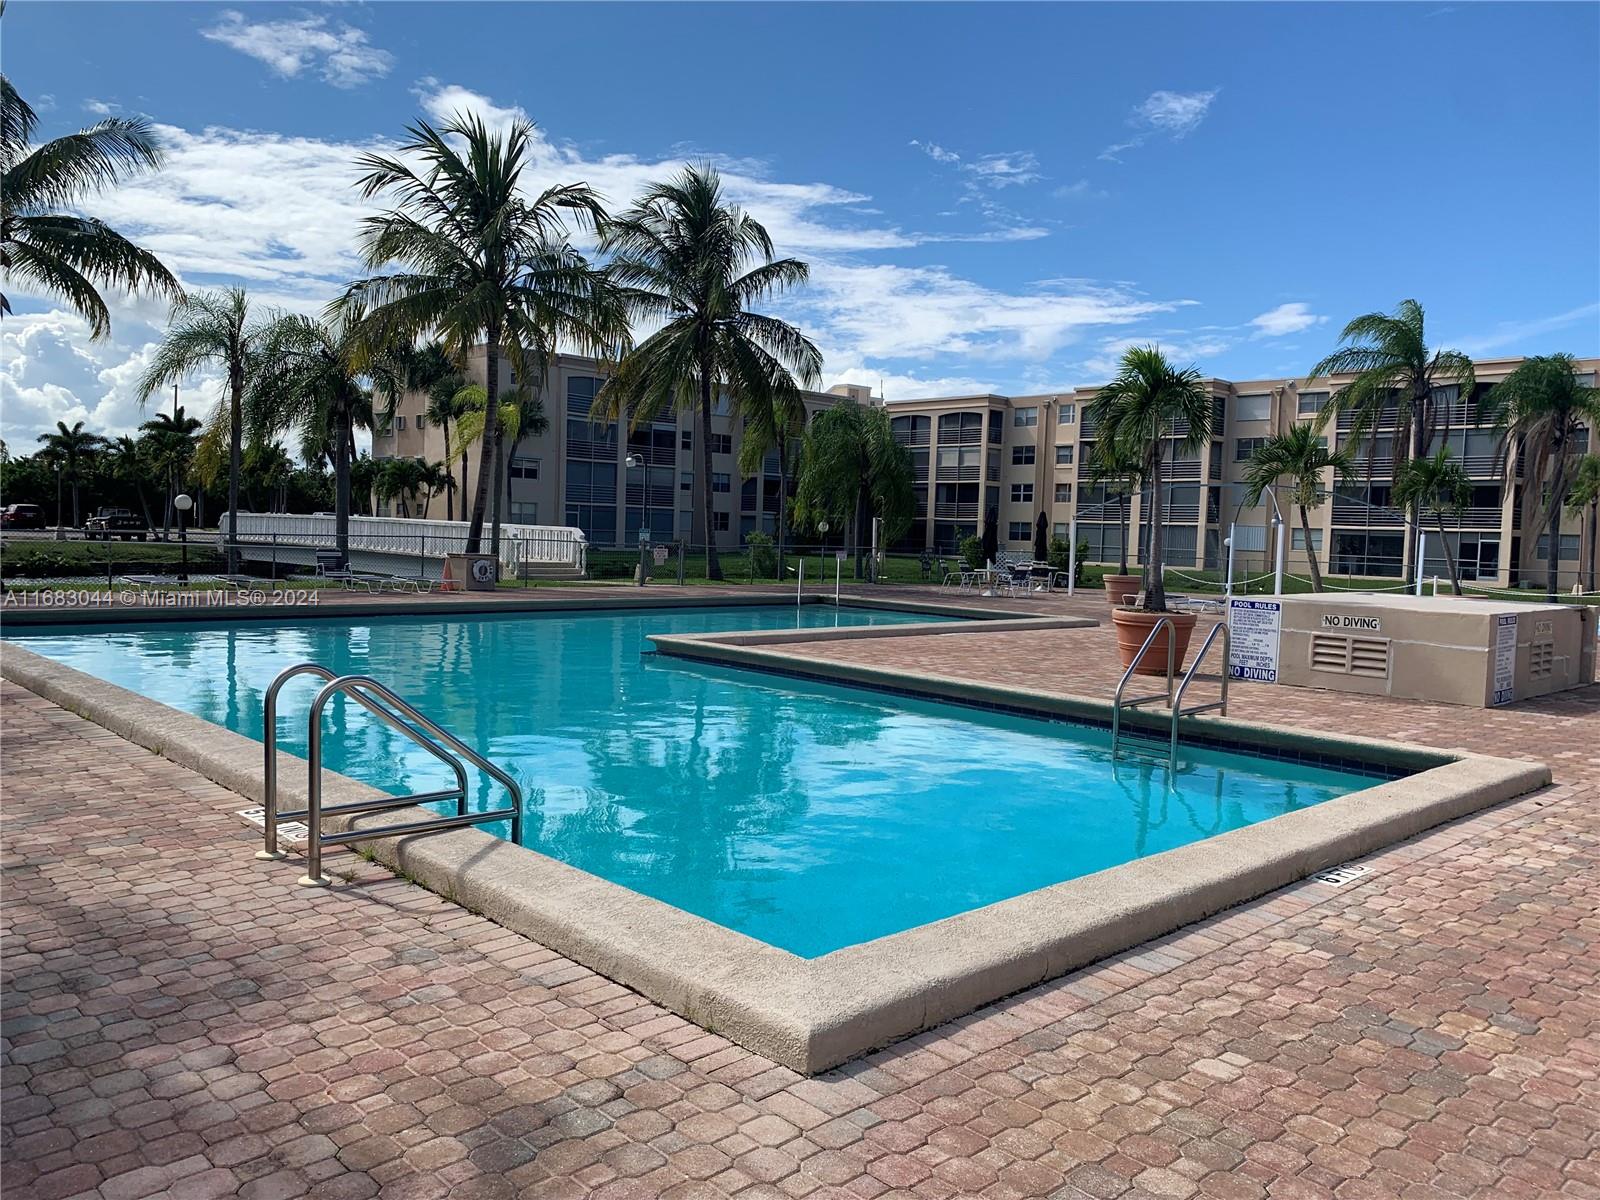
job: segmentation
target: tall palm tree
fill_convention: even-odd
[[[74,527],[81,525],[80,502],[80,488],[84,471],[105,444],[105,439],[84,429],[84,422],[79,421],[69,428],[64,422],[58,421],[56,431],[38,435],[43,447],[40,455],[59,468],[63,479],[70,484]]]
[[[1577,517],[1587,511],[1587,535],[1589,570],[1588,590],[1594,592],[1597,588],[1597,575],[1600,571],[1600,454],[1590,453],[1581,458],[1576,465],[1567,495],[1568,509]]]
[[[287,493],[294,471],[294,463],[279,442],[257,438],[246,449],[244,461],[246,481],[256,483],[266,488],[268,512],[287,512]]]
[[[115,480],[128,486],[133,490],[147,526],[153,525],[144,486],[146,471],[150,465],[147,444],[126,435],[107,442],[106,449],[112,476]]]
[[[1193,367],[1178,369],[1172,365],[1155,345],[1127,348],[1116,377],[1091,400],[1100,441],[1113,445],[1110,452],[1138,463],[1138,478],[1151,485],[1150,539],[1143,580],[1144,612],[1165,612],[1164,569],[1164,522],[1161,497],[1162,467],[1168,444],[1177,428],[1184,431],[1177,439],[1176,450],[1196,452],[1208,441],[1212,400],[1199,372]]]
[[[517,447],[524,438],[542,436],[549,428],[539,395],[532,388],[520,387],[514,392],[502,395],[494,424],[494,435],[502,444],[492,452],[492,520],[495,530],[492,542],[494,552],[498,554],[498,533],[509,498],[510,481],[507,472],[507,466]],[[469,385],[458,392],[454,400],[457,413],[456,438],[449,448],[452,459],[466,460],[473,445],[481,442],[490,423],[486,420],[487,391],[478,385]]]
[[[648,423],[672,406],[698,411],[702,483],[700,493],[709,579],[723,579],[712,527],[710,434],[714,391],[720,383],[738,407],[758,414],[798,386],[813,386],[821,371],[821,353],[793,324],[751,311],[750,306],[809,278],[808,265],[794,258],[776,259],[767,229],[737,207],[723,201],[719,174],[708,165],[689,166],[671,181],[653,185],[625,212],[602,230],[602,248],[612,255],[609,270],[635,316],[661,326],[622,360],[594,399],[596,416],[618,420],[625,412],[633,428]]]
[[[349,322],[326,323],[303,315],[282,315],[263,331],[259,365],[245,399],[245,417],[253,432],[263,438],[283,431],[297,434],[303,439],[320,439],[331,448],[335,477],[336,547],[343,554],[348,554],[352,477],[351,466],[356,454],[354,435],[356,428],[371,428],[373,417],[372,393],[363,381],[370,378],[359,365],[367,354],[364,345]],[[386,378],[386,388],[395,384]]]
[[[461,413],[455,397],[468,382],[458,364],[452,360],[441,343],[436,340],[428,343],[418,350],[408,365],[407,386],[427,396],[426,416],[429,422],[439,428],[448,455],[451,425]],[[454,479],[448,475],[436,485],[445,491],[448,520],[454,520]],[[463,459],[462,490],[465,498],[467,481]]]
[[[760,478],[768,453],[776,455],[778,470],[778,510],[776,516],[776,578],[783,579],[788,520],[789,484],[795,465],[796,450],[801,444],[806,424],[807,414],[802,392],[791,384],[781,384],[776,389],[749,397],[743,405],[744,426],[739,458],[741,474]]]
[[[1138,474],[1143,465],[1143,457],[1122,445],[1102,437],[1095,442],[1090,456],[1088,482],[1115,494],[1119,514],[1120,536],[1118,574],[1126,576],[1128,572],[1129,534],[1129,497],[1143,486]],[[1099,507],[1103,513],[1103,502]]]
[[[1372,312],[1356,317],[1345,326],[1340,336],[1341,348],[1319,361],[1309,372],[1313,378],[1345,373],[1355,377],[1335,391],[1316,422],[1320,432],[1337,416],[1349,414],[1351,422],[1349,442],[1366,441],[1375,449],[1382,425],[1393,418],[1392,465],[1396,479],[1405,462],[1424,457],[1438,430],[1438,409],[1433,390],[1455,383],[1462,398],[1470,398],[1476,381],[1472,359],[1460,351],[1429,348],[1425,336],[1423,307],[1415,300],[1406,299],[1390,314]],[[1413,529],[1420,527],[1420,509],[1413,503],[1407,515]],[[1406,579],[1411,580],[1420,564],[1410,563]]]
[[[1528,358],[1488,392],[1481,406],[1481,420],[1502,430],[1501,455],[1508,461],[1512,445],[1520,448],[1525,466],[1527,490],[1538,499],[1536,525],[1544,524],[1547,540],[1546,599],[1555,600],[1559,565],[1560,520],[1585,425],[1600,433],[1600,389],[1580,383],[1575,359],[1566,353]]]
[[[0,269],[6,278],[60,298],[88,322],[92,339],[108,337],[111,316],[99,289],[110,287],[144,294],[175,297],[183,293],[176,279],[152,253],[139,247],[99,219],[60,211],[77,207],[92,196],[161,165],[162,155],[150,123],[142,118],[108,118],[78,132],[29,148],[38,117],[5,77],[0,74]],[[6,297],[0,293],[0,314],[12,311]]]
[[[212,412],[213,439],[226,438],[228,449],[228,506],[230,515],[239,512],[239,490],[242,465],[244,395],[259,358],[259,348],[275,318],[251,313],[245,289],[236,286],[225,290],[203,292],[184,298],[173,309],[167,332],[137,387],[141,404],[158,391],[207,368],[225,371],[227,382],[226,400]],[[229,573],[238,572],[239,551],[230,527],[227,554]]]
[[[169,532],[174,500],[180,483],[185,478],[195,449],[196,433],[202,426],[202,421],[187,415],[184,406],[178,404],[172,413],[161,412],[154,418],[141,424],[140,429],[152,460],[164,476],[167,487],[163,515],[163,538]]]
[[[1414,506],[1417,511],[1432,513],[1445,556],[1454,595],[1462,595],[1458,569],[1445,531],[1444,520],[1447,515],[1458,514],[1471,503],[1472,487],[1470,479],[1448,447],[1442,447],[1432,455],[1408,461],[1396,477],[1394,495],[1400,503]]]
[[[1323,581],[1309,523],[1308,510],[1321,504],[1325,497],[1324,480],[1326,472],[1332,471],[1335,483],[1348,481],[1353,475],[1353,460],[1348,450],[1329,450],[1327,438],[1318,434],[1311,423],[1301,422],[1270,439],[1253,453],[1246,471],[1246,502],[1252,506],[1260,504],[1263,495],[1287,476],[1290,496],[1297,509],[1304,538],[1314,592],[1323,592]]]
[[[804,435],[795,508],[797,519],[814,528],[823,518],[842,531],[849,530],[849,543],[855,550],[855,578],[862,578],[872,518],[884,519],[884,546],[898,540],[909,528],[916,512],[911,452],[894,438],[889,412],[881,407],[865,407],[849,399],[817,413]]]
[[[492,133],[480,117],[459,115],[437,127],[418,121],[396,155],[364,154],[357,162],[366,172],[358,184],[365,198],[388,195],[395,207],[362,223],[361,246],[368,269],[399,268],[355,282],[329,309],[354,321],[360,339],[375,348],[437,335],[451,358],[462,362],[471,347],[485,345],[485,421],[466,549],[479,551],[496,447],[502,356],[510,362],[518,381],[542,375],[559,340],[582,353],[613,355],[627,340],[626,318],[603,272],[593,267],[569,244],[566,219],[598,227],[606,220],[599,198],[586,184],[554,185],[531,199],[520,188],[533,125],[517,119],[504,134]]]

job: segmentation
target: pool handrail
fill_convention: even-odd
[[[1133,708],[1162,699],[1171,708],[1175,667],[1175,625],[1169,616],[1162,616],[1152,627],[1121,677],[1115,690],[1113,698],[1111,755],[1114,762],[1118,754],[1120,734],[1121,715],[1124,708]],[[1163,629],[1168,630],[1166,684],[1164,692],[1123,700],[1123,693],[1132,676],[1141,664],[1147,651]]]
[[[1216,623],[1207,635],[1178,686],[1172,702],[1169,753],[1169,770],[1176,771],[1180,718],[1217,710],[1225,717],[1227,712],[1231,657],[1231,632],[1227,621],[1223,620]],[[1223,667],[1220,679],[1221,683],[1220,698],[1216,701],[1193,706],[1187,710],[1183,708],[1183,696],[1196,676],[1202,661],[1220,632],[1222,639]]]

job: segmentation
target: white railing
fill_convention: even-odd
[[[468,522],[353,516],[349,520],[349,549],[443,559],[446,554],[465,549]],[[585,572],[588,543],[580,528],[502,524],[498,559],[507,570],[514,570],[522,564],[555,564]],[[336,518],[330,514],[262,514],[239,512],[234,536],[241,541],[274,541],[279,544],[332,548],[336,543]],[[487,551],[491,532],[486,523],[481,544]],[[219,544],[225,539],[225,532],[219,528]]]

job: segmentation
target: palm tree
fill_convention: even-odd
[[[709,579],[723,579],[712,523],[711,484],[712,469],[711,428],[714,389],[720,384],[741,410],[755,414],[755,420],[782,419],[789,392],[800,386],[813,386],[821,371],[821,353],[793,324],[751,311],[749,306],[808,279],[808,265],[794,258],[774,259],[772,242],[764,226],[722,197],[720,177],[710,165],[689,166],[671,181],[654,185],[602,231],[602,248],[613,256],[609,269],[636,317],[661,326],[622,360],[595,398],[594,411],[600,419],[618,419],[626,412],[632,428],[648,423],[672,406],[698,411],[702,484],[700,494]]]
[[[1339,339],[1344,345],[1311,368],[1311,378],[1350,373],[1355,378],[1336,390],[1316,421],[1321,432],[1336,415],[1350,415],[1350,444],[1366,440],[1375,450],[1381,426],[1393,417],[1392,466],[1396,479],[1404,462],[1424,457],[1437,432],[1438,407],[1433,396],[1436,388],[1456,384],[1463,399],[1472,395],[1475,379],[1472,360],[1459,350],[1430,350],[1425,338],[1423,309],[1417,301],[1406,299],[1392,315],[1374,311],[1354,318],[1344,328]],[[1414,529],[1420,527],[1420,509],[1413,504],[1407,518]],[[1408,565],[1407,581],[1414,579],[1419,564]]]
[[[456,396],[468,382],[459,367],[449,356],[440,342],[431,341],[417,351],[409,364],[406,383],[411,389],[422,392],[428,399],[426,414],[428,421],[440,428],[447,455],[450,442],[450,426],[461,415]],[[447,520],[454,520],[454,479],[448,473],[442,481],[430,486],[430,494],[436,488],[442,488],[446,494]],[[463,459],[462,489],[465,496],[467,481]]]
[[[144,487],[146,469],[150,464],[146,444],[124,434],[106,444],[106,448],[110,460],[109,465],[114,479],[129,486],[135,494],[147,526],[153,524]]]
[[[58,421],[56,431],[38,435],[43,447],[40,455],[59,469],[63,479],[70,484],[74,527],[81,525],[80,502],[80,488],[83,472],[106,442],[104,438],[84,430],[84,422],[79,421],[69,428],[64,422]]]
[[[849,541],[855,552],[855,578],[862,578],[872,517],[884,519],[884,546],[895,542],[910,528],[916,510],[910,451],[895,439],[888,410],[880,407],[865,407],[849,399],[817,413],[804,434],[795,509],[797,520],[813,528],[824,518],[841,531],[849,529]]]
[[[1208,439],[1212,400],[1196,368],[1176,369],[1154,344],[1126,349],[1118,375],[1091,400],[1100,441],[1114,446],[1107,453],[1138,462],[1137,477],[1151,485],[1150,540],[1143,581],[1145,612],[1165,612],[1164,569],[1164,527],[1161,493],[1163,459],[1175,430],[1182,430],[1175,447],[1182,451],[1198,451]]]
[[[767,454],[775,454],[778,466],[778,510],[776,516],[776,578],[783,579],[788,518],[789,484],[793,472],[795,452],[804,434],[807,416],[804,400],[799,387],[783,385],[771,392],[750,396],[743,405],[744,426],[739,458],[739,469],[744,476],[761,476]]]
[[[99,220],[58,210],[77,208],[87,198],[161,165],[162,156],[150,123],[142,118],[107,118],[83,130],[29,149],[38,118],[5,77],[0,74],[0,268],[6,276],[62,299],[88,322],[92,339],[108,337],[111,317],[99,289],[111,287],[138,293],[175,297],[183,294],[178,282],[154,255]],[[0,313],[11,313],[8,299],[0,293]]]
[[[186,476],[194,450],[197,430],[201,429],[202,421],[186,415],[184,406],[176,405],[172,414],[161,412],[153,419],[140,425],[140,429],[153,461],[165,477],[167,489],[163,515],[163,537],[167,537],[175,497],[180,483]]]
[[[1143,483],[1138,474],[1143,464],[1142,458],[1125,447],[1102,437],[1095,442],[1090,456],[1088,482],[1115,494],[1117,500],[1121,535],[1119,554],[1118,574],[1126,576],[1128,572],[1129,533],[1129,498]],[[1103,502],[1099,507],[1103,511]]]
[[[294,473],[294,463],[283,447],[275,441],[256,438],[246,450],[244,461],[246,480],[258,483],[267,490],[268,512],[287,512],[287,492]]]
[[[523,387],[501,398],[493,428],[502,445],[492,454],[493,501],[494,551],[498,554],[498,531],[509,496],[510,481],[507,475],[507,464],[522,439],[541,436],[549,429],[539,396],[529,388]],[[487,399],[486,389],[470,384],[457,393],[454,402],[457,412],[456,438],[449,451],[452,458],[465,462],[471,446],[485,436]],[[510,453],[506,453],[505,444],[509,441]]]
[[[423,459],[412,457],[394,457],[382,461],[375,471],[374,490],[378,500],[385,502],[393,500],[398,502],[399,516],[410,516],[408,500],[414,500],[418,491],[423,485],[426,468]]]
[[[1528,358],[1488,392],[1481,406],[1480,420],[1502,430],[1501,457],[1508,461],[1513,444],[1520,449],[1525,465],[1527,489],[1543,506],[1533,525],[1544,524],[1547,540],[1546,598],[1555,601],[1559,563],[1560,520],[1585,425],[1600,432],[1600,389],[1580,383],[1574,358],[1566,353]]]
[[[141,404],[167,385],[180,382],[204,368],[221,369],[227,376],[226,402],[219,404],[210,417],[214,440],[226,438],[228,446],[228,507],[230,515],[239,512],[239,490],[242,465],[244,394],[259,357],[259,348],[274,318],[252,316],[244,288],[235,287],[220,291],[201,292],[180,301],[173,309],[168,331],[137,387]],[[227,555],[229,573],[238,572],[238,550],[230,523]]]
[[[335,478],[336,547],[343,554],[348,554],[352,475],[351,466],[356,454],[354,433],[357,428],[371,428],[373,417],[372,394],[362,381],[368,377],[358,366],[368,351],[347,321],[331,325],[303,315],[280,316],[262,334],[259,366],[245,400],[245,416],[256,436],[264,438],[279,432],[295,432],[304,440],[319,440],[331,448]],[[384,378],[384,387],[394,388],[392,379]],[[369,364],[368,371],[381,369]]]
[[[1586,508],[1588,516],[1587,533],[1589,568],[1588,590],[1593,593],[1597,588],[1596,576],[1600,566],[1600,454],[1591,453],[1578,460],[1567,495],[1568,509],[1575,516],[1581,516]]]
[[[1276,486],[1279,479],[1288,476],[1290,497],[1296,506],[1304,538],[1314,593],[1323,591],[1323,581],[1309,523],[1308,510],[1321,504],[1325,498],[1324,473],[1332,469],[1336,483],[1348,481],[1353,475],[1353,463],[1348,451],[1329,451],[1326,437],[1318,434],[1311,423],[1301,422],[1270,439],[1253,453],[1246,472],[1246,502],[1252,506],[1260,504],[1263,494]]]
[[[1455,559],[1446,536],[1444,522],[1445,516],[1458,514],[1470,504],[1472,495],[1471,481],[1460,463],[1454,459],[1449,447],[1442,447],[1430,456],[1412,460],[1403,467],[1395,482],[1394,495],[1400,503],[1412,506],[1419,512],[1431,512],[1435,519],[1436,527],[1445,556],[1454,594],[1460,596],[1462,592]]]
[[[583,353],[610,355],[627,341],[626,319],[603,271],[594,268],[568,243],[565,216],[598,227],[606,220],[599,198],[586,184],[555,185],[530,200],[520,186],[533,126],[517,119],[505,134],[491,133],[480,117],[458,115],[436,129],[425,121],[412,125],[397,155],[365,154],[357,162],[367,171],[358,185],[366,199],[388,193],[396,207],[362,222],[361,245],[367,267],[375,271],[393,264],[406,269],[354,282],[329,310],[355,321],[358,336],[371,348],[413,342],[424,336],[439,336],[450,358],[460,362],[473,345],[485,344],[485,422],[466,550],[479,551],[496,448],[502,356],[509,360],[518,381],[541,375],[559,339]],[[449,140],[464,142],[464,154]]]

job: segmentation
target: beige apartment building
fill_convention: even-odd
[[[582,529],[593,547],[637,545],[641,525],[655,542],[703,542],[703,533],[695,523],[702,489],[710,486],[713,529],[721,549],[735,549],[753,530],[774,533],[778,508],[778,466],[775,453],[766,457],[760,477],[742,478],[737,467],[741,428],[726,395],[715,400],[711,429],[712,467],[710,480],[703,479],[697,416],[670,411],[649,426],[630,431],[614,422],[598,426],[590,420],[592,401],[604,377],[594,359],[558,354],[538,389],[548,430],[507,446],[507,491],[502,512],[505,523],[572,526]],[[391,425],[373,433],[373,458],[420,457],[432,463],[447,460],[445,431],[426,418],[427,396],[411,392],[397,405]],[[466,519],[477,480],[478,446],[467,454],[465,491],[461,461],[449,464],[458,485],[452,505],[442,493],[425,498],[428,517]],[[806,394],[808,413],[836,402],[844,390]],[[481,350],[468,361],[468,376],[481,384],[485,375]],[[420,515],[420,501],[401,514],[394,503],[376,505],[378,515]],[[502,361],[502,389],[510,368]],[[637,456],[642,465],[627,467],[628,458]]]
[[[593,360],[559,355],[540,389],[549,430],[510,449],[507,522],[579,526],[596,546],[636,544],[641,523],[656,541],[702,539],[694,521],[701,487],[711,488],[713,523],[721,549],[736,548],[751,531],[773,532],[778,505],[777,458],[769,456],[760,477],[741,478],[737,465],[741,424],[724,397],[712,418],[713,463],[710,481],[701,478],[695,417],[677,412],[633,433],[590,424],[590,404],[602,378]],[[1065,540],[1074,521],[1091,563],[1116,563],[1124,529],[1115,496],[1088,482],[1095,388],[1029,396],[975,395],[888,402],[894,433],[912,454],[918,519],[896,550],[953,553],[964,537],[980,533],[986,513],[996,513],[1000,546],[1026,552],[1033,544],[1035,520],[1043,512],[1054,535]],[[1215,403],[1207,441],[1199,452],[1166,456],[1166,555],[1172,567],[1222,570],[1231,531],[1238,575],[1270,572],[1275,540],[1273,505],[1246,506],[1242,481],[1254,447],[1297,422],[1316,420],[1341,379],[1284,378],[1248,381],[1207,380]],[[1531,522],[1522,464],[1498,461],[1498,433],[1478,425],[1477,407],[1485,391],[1523,360],[1479,360],[1473,396],[1441,389],[1439,440],[1451,447],[1474,483],[1471,506],[1447,522],[1447,538],[1465,580],[1503,585],[1544,581],[1544,530],[1523,529]],[[1351,444],[1349,421],[1340,417],[1326,431],[1336,446],[1349,448],[1358,460],[1357,476],[1310,513],[1311,544],[1325,573],[1399,579],[1418,550],[1392,500],[1390,443],[1380,428],[1376,447]],[[392,428],[374,435],[374,458],[408,455],[443,461],[444,434],[425,420],[426,398],[412,395],[399,405]],[[1587,545],[1579,517],[1563,513],[1560,546],[1562,587],[1588,581],[1595,548]],[[1286,569],[1300,576],[1308,571],[1305,535],[1293,510],[1284,505],[1290,524]],[[807,397],[811,413],[847,396],[861,403],[882,404],[865,386],[841,385]],[[1448,575],[1442,546],[1430,527],[1423,574]],[[1127,525],[1142,550],[1140,529],[1149,494],[1129,498]],[[1579,367],[1593,382],[1600,359],[1585,359]],[[446,515],[442,496],[430,501],[429,517]],[[471,370],[481,379],[481,354]],[[628,469],[630,454],[644,462]]]
[[[1018,551],[1032,547],[1037,516],[1045,513],[1053,535],[1065,540],[1073,521],[1093,563],[1117,562],[1124,530],[1116,499],[1090,482],[1088,460],[1096,435],[1091,404],[1096,388],[1018,397],[987,394],[889,403],[897,438],[912,451],[919,518],[902,547],[951,552],[994,511],[1001,545]],[[1238,574],[1269,572],[1276,540],[1272,504],[1245,505],[1243,481],[1254,448],[1297,422],[1316,420],[1342,379],[1207,380],[1214,402],[1208,440],[1198,452],[1166,456],[1166,559],[1171,566],[1224,570],[1231,530]],[[1544,531],[1532,529],[1522,463],[1502,464],[1496,454],[1499,434],[1477,423],[1482,395],[1523,360],[1515,358],[1480,360],[1472,396],[1441,388],[1439,444],[1449,445],[1474,482],[1471,506],[1446,522],[1446,536],[1465,580],[1505,585],[1544,580]],[[1341,417],[1328,427],[1328,437],[1358,458],[1357,478],[1335,488],[1330,478],[1327,501],[1309,513],[1310,540],[1325,573],[1399,579],[1418,549],[1392,502],[1391,434],[1380,428],[1376,446],[1352,443],[1349,419]],[[1588,580],[1595,549],[1584,544],[1579,517],[1563,513],[1560,548],[1562,587]],[[1283,505],[1291,527],[1286,569],[1302,576],[1308,571],[1305,537],[1293,508]],[[1422,572],[1447,577],[1444,549],[1430,527]],[[1141,516],[1150,500],[1148,492],[1128,502],[1128,526],[1142,551]],[[1600,360],[1586,358],[1579,366],[1592,385]]]

